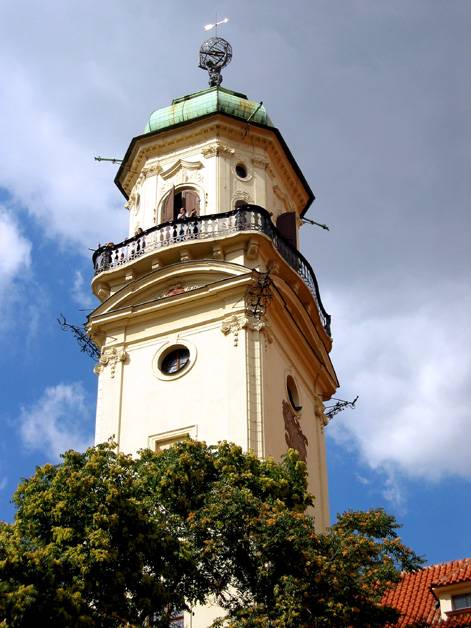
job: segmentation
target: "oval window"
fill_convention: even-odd
[[[190,352],[188,348],[184,346],[177,346],[170,349],[162,356],[159,367],[162,373],[166,375],[170,375],[178,373],[189,363],[190,357]]]
[[[299,394],[296,385],[292,376],[288,375],[286,384],[289,400],[294,410],[298,413],[302,408],[300,401]]]
[[[246,166],[242,163],[238,163],[235,168],[236,173],[238,177],[242,179],[246,179],[248,175]]]

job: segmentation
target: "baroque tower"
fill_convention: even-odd
[[[89,315],[88,331],[102,351],[96,370],[98,377],[96,442],[114,438],[120,450],[131,454],[146,446],[158,451],[187,436],[215,444],[221,440],[232,441],[262,457],[280,458],[291,447],[296,448],[309,469],[309,490],[314,494],[316,527],[321,531],[329,524],[323,402],[332,396],[339,385],[328,354],[331,348],[330,319],[323,306],[315,273],[299,250],[299,226],[315,197],[278,129],[273,124],[262,103],[251,101],[245,95],[220,87],[220,74],[212,69],[210,88],[174,100],[170,106],[156,110],[150,117],[143,134],[132,139],[114,181],[124,195],[129,216],[129,236],[120,243],[103,245],[93,254],[95,274],[91,288],[102,303]]]

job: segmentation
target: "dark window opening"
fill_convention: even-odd
[[[177,191],[173,188],[162,205],[161,222],[162,223],[168,222],[176,219],[179,217],[192,217],[199,216],[200,212],[200,199],[198,193],[193,189],[181,189]]]
[[[180,371],[188,364],[190,357],[190,353],[188,347],[180,346],[167,351],[161,360],[160,369],[164,374],[169,375],[174,374]]]
[[[276,225],[282,236],[296,249],[297,238],[296,213],[292,212],[286,212],[279,215],[276,222]]]
[[[243,200],[240,199],[235,202],[235,209],[242,208],[240,207],[245,207],[247,204],[247,202]]]
[[[300,404],[300,400],[298,391],[293,376],[289,375],[286,383],[289,400],[293,408],[297,413],[303,408]]]
[[[241,163],[238,163],[235,168],[236,173],[240,178],[245,179],[247,178],[248,172],[247,174],[247,169],[245,165]]]
[[[464,594],[456,595],[452,596],[452,604],[453,610],[460,610],[464,609],[471,608],[471,593],[466,593]]]

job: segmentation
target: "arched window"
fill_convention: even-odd
[[[288,394],[289,402],[290,400],[291,405],[296,412],[299,412],[302,408],[300,403],[300,399],[297,387],[293,377],[290,375],[287,376],[286,386]]]
[[[194,188],[177,188],[176,190],[174,186],[162,204],[161,217],[161,224],[176,219],[181,209],[184,208],[188,217],[198,216],[200,212],[200,199],[198,194]]]

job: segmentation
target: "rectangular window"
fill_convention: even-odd
[[[471,593],[466,593],[464,594],[456,595],[452,596],[452,604],[453,610],[460,610],[464,609],[471,608]]]
[[[197,425],[193,425],[182,428],[150,436],[148,440],[148,447],[154,451],[159,452],[169,448],[176,443],[190,438],[195,439],[197,438]]]
[[[177,443],[187,439],[190,437],[188,433],[185,433],[178,436],[171,438],[156,440],[155,443],[155,451],[158,452],[162,451],[168,448]]]

